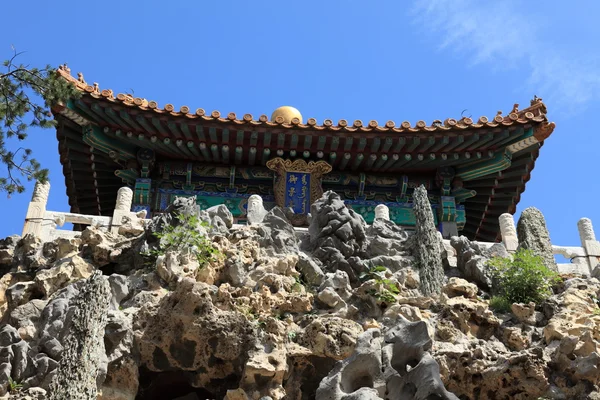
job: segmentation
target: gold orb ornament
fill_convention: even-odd
[[[283,106],[278,108],[272,113],[271,120],[273,122],[278,122],[276,117],[282,117],[284,123],[288,123],[288,124],[292,123],[292,118],[298,118],[300,123],[303,122],[301,113],[295,108],[290,106]]]

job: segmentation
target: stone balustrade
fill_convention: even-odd
[[[46,241],[61,237],[71,238],[80,232],[57,229],[67,223],[95,226],[116,233],[126,225],[130,226],[143,226],[145,222],[145,211],[138,213],[131,212],[133,194],[132,189],[125,187],[118,190],[113,217],[88,215],[51,211],[47,211],[46,207],[50,188],[50,184],[37,182],[35,186],[31,201],[28,208],[22,235],[32,234]],[[581,247],[552,245],[553,255],[561,255],[571,261],[570,263],[557,263],[560,273],[576,273],[590,275],[593,269],[600,261],[600,242],[596,240],[591,220],[583,217],[578,223]],[[502,242],[509,252],[513,253],[517,250],[519,243],[514,221],[512,214],[504,213],[499,218],[499,222]],[[266,213],[260,195],[251,195],[248,204],[248,224],[259,223]],[[389,208],[382,203],[375,207],[375,218],[390,220]],[[443,239],[445,247],[448,251],[453,251],[449,240]],[[481,246],[490,247],[495,243],[489,242],[478,242]],[[295,228],[299,231],[306,231],[306,228]]]
[[[121,228],[127,225],[128,229],[141,230],[145,221],[145,211],[134,213],[130,211],[133,197],[133,191],[126,187],[120,188],[117,194],[116,205],[112,217],[106,216],[87,215],[74,213],[51,211],[46,209],[50,188],[50,183],[36,182],[31,200],[26,215],[22,236],[29,234],[39,237],[43,241],[49,241],[59,238],[71,238],[81,233],[76,231],[60,229],[65,223],[94,226],[100,229],[109,230],[114,233],[118,233]]]

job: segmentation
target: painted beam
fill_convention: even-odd
[[[241,146],[236,146],[235,153],[235,163],[238,165],[242,163],[243,153],[243,147]]]
[[[272,135],[270,131],[268,131],[263,133],[263,143],[265,147],[269,147],[271,142],[271,137]]]
[[[152,124],[154,127],[157,133],[163,137],[167,137],[168,135],[166,132],[166,131],[162,125],[160,120],[158,118],[154,117],[152,119],[151,117]]]
[[[255,147],[251,147],[249,150],[249,158],[248,160],[250,165],[255,165],[256,160],[256,156],[257,150]]]
[[[201,152],[206,161],[212,161],[212,159],[208,150],[207,146],[205,142],[201,142],[199,145],[200,152]]]
[[[278,136],[277,142],[277,146],[279,149],[283,149],[285,146],[285,141],[286,135],[283,133],[279,133]]]
[[[329,161],[332,166],[334,165],[337,158],[337,154],[335,152],[331,152],[329,156]]]
[[[437,140],[435,145],[433,146],[431,150],[432,152],[436,152],[441,150],[450,143],[450,137],[446,136],[443,136],[443,137]]]
[[[205,135],[203,126],[199,125],[196,125],[195,128],[196,135],[198,139],[202,142],[204,142],[206,141],[206,137]]]
[[[318,139],[317,148],[317,150],[322,151],[324,150],[327,139],[328,138],[324,135],[320,135]]]
[[[483,161],[464,167],[457,168],[456,172],[456,176],[461,178],[464,182],[501,171],[502,171],[509,167],[511,163],[511,156],[509,152],[504,152],[497,155],[492,159]]]
[[[454,151],[459,151],[459,152],[465,149],[466,149],[473,144],[478,142],[481,136],[477,133],[473,133],[475,134],[470,135],[463,143],[455,148]]]
[[[244,142],[245,131],[243,130],[239,130],[237,131],[236,140],[236,145],[239,146],[243,146]]]
[[[174,135],[176,139],[182,139],[182,134],[179,130],[176,123],[172,121],[168,121],[167,124],[167,126],[172,134]]]
[[[340,167],[339,165],[340,170],[344,170],[346,167],[348,163],[351,158],[351,154],[349,153],[344,153],[344,155],[340,163]]]
[[[495,148],[497,144],[498,143],[508,138],[510,134],[509,129],[505,129],[500,132],[493,133],[494,138],[489,142],[487,143],[487,147],[490,148]]]
[[[180,123],[180,127],[187,142],[193,139],[193,137],[190,131],[187,123]]]
[[[309,150],[311,149],[312,141],[312,136],[310,135],[306,135],[304,139],[304,148],[305,150]]]
[[[381,144],[381,139],[376,137],[376,138],[373,139],[371,146],[371,151],[373,152],[377,152]]]
[[[372,168],[374,164],[377,159],[377,155],[376,154],[372,154],[368,157],[367,162],[367,168]]]
[[[393,165],[400,159],[400,155],[396,153],[394,153],[391,158],[390,156],[382,167],[382,170],[385,171],[387,170]]]
[[[271,150],[269,148],[264,148],[261,162],[264,166],[266,164],[270,157]]]
[[[478,141],[468,147],[467,150],[473,151],[474,150],[483,149],[488,147],[487,143],[491,142],[494,138],[494,137],[493,133],[488,133],[484,135],[478,140]]]
[[[379,158],[375,164],[375,168],[378,169],[379,169],[387,162],[388,158],[389,158],[387,154],[383,154],[379,156]]]
[[[214,143],[218,142],[217,136],[216,129],[215,127],[209,127],[209,137],[212,143]]]
[[[424,143],[422,147],[421,147],[419,151],[424,153],[428,151],[436,142],[436,140],[434,136],[430,136]]]
[[[221,153],[222,159],[224,163],[229,163],[230,161],[229,146],[227,145],[223,145],[221,148]]]
[[[352,170],[355,170],[360,166],[364,159],[364,155],[362,153],[358,153],[360,154],[357,154],[353,162],[352,166]]]
[[[384,141],[383,147],[382,147],[381,151],[384,152],[388,152],[393,144],[393,138],[389,137],[386,137]]]
[[[257,131],[252,131],[250,135],[250,146],[256,146],[259,134]]]
[[[407,149],[408,152],[412,152],[413,151],[420,145],[421,141],[419,137],[413,137],[408,146]]]
[[[351,137],[346,137],[345,140],[344,151],[350,151],[352,147],[353,143],[353,138]]]
[[[229,138],[230,136],[229,129],[225,128],[224,127],[221,131],[221,143],[225,144],[229,143]]]
[[[463,144],[465,140],[463,135],[459,135],[446,147],[444,149],[445,152],[449,152],[453,151],[456,147],[461,145]]]
[[[211,154],[214,162],[220,162],[219,150],[219,146],[216,144],[212,144],[210,147]]]
[[[339,136],[333,136],[331,139],[330,149],[333,151],[337,151],[339,146],[340,140]]]
[[[398,138],[398,141],[394,149],[394,152],[400,152],[402,149],[406,144],[406,139],[405,137],[402,137]]]

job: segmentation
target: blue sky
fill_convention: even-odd
[[[73,72],[83,72],[87,82],[98,82],[101,89],[109,88],[166,104],[235,113],[268,114],[281,105],[295,105],[305,118],[347,120],[410,121],[459,118],[463,109],[476,120],[480,115],[494,116],[499,109],[508,114],[514,102],[526,106],[534,95],[542,97],[557,128],[544,145],[516,214],[528,206],[537,206],[546,217],[553,243],[564,245],[579,245],[576,223],[584,215],[592,219],[600,230],[597,181],[600,140],[592,119],[600,113],[600,54],[596,51],[600,36],[600,27],[596,22],[600,3],[590,0],[573,3],[553,0],[535,6],[520,1],[442,0],[402,1],[224,1],[160,1],[38,2],[10,2],[3,5],[3,34],[0,38],[0,58],[11,56],[11,45],[24,52],[20,61],[37,65],[68,63]],[[52,171],[49,210],[69,211],[55,135],[53,130],[31,130],[30,137],[35,156]],[[20,232],[31,191],[8,199],[0,194],[0,206],[3,211],[0,237]]]

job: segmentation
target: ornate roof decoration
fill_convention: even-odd
[[[304,124],[302,117],[296,109],[279,112],[284,106],[274,111],[271,121],[267,115],[260,115],[257,120],[250,114],[245,114],[240,119],[233,111],[223,117],[220,111],[215,110],[208,114],[201,107],[192,112],[188,106],[183,106],[177,111],[172,104],[167,104],[161,109],[156,101],[149,101],[143,98],[135,97],[130,94],[119,93],[115,96],[113,90],[107,89],[101,90],[98,83],[88,84],[85,80],[83,74],[78,72],[78,78],[72,77],[70,68],[65,64],[58,67],[58,72],[61,76],[70,81],[81,91],[95,98],[159,114],[190,119],[199,119],[207,121],[241,124],[256,126],[275,126],[293,129],[317,131],[321,130],[359,132],[434,132],[457,131],[478,128],[493,128],[536,123],[540,132],[535,137],[543,140],[551,134],[555,125],[547,120],[546,115],[547,110],[541,98],[535,96],[530,106],[522,110],[518,109],[518,104],[514,105],[511,111],[506,116],[500,111],[491,119],[483,115],[476,121],[468,116],[460,119],[448,118],[443,121],[435,119],[429,126],[424,120],[419,120],[413,125],[408,121],[404,121],[398,125],[390,120],[381,126],[377,120],[370,120],[367,124],[360,120],[350,122],[344,119],[339,120],[336,125],[331,119],[325,119],[320,126],[315,118],[308,118]]]

